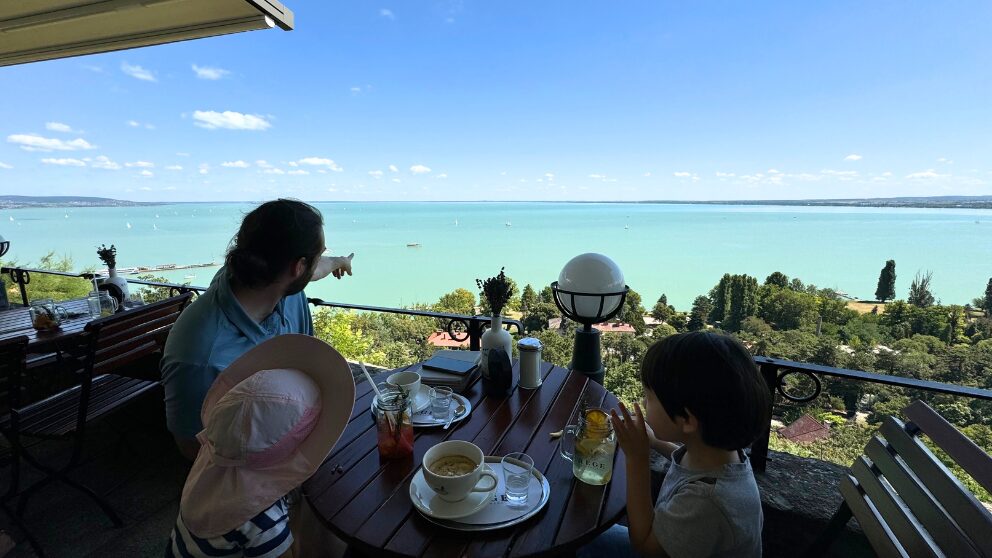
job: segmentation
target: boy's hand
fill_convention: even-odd
[[[633,417],[623,403],[619,403],[619,407],[623,417],[619,416],[616,409],[611,411],[613,427],[620,445],[627,457],[628,463],[635,462],[647,462],[649,455],[649,440],[646,426],[640,406],[635,403],[635,413]]]

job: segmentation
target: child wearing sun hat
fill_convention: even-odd
[[[345,359],[326,343],[310,336],[291,334],[270,339],[247,352],[221,373],[207,394],[201,413],[204,429],[197,436],[202,445],[184,486],[178,516],[165,556],[171,557],[245,556],[271,558],[293,555],[294,538],[289,526],[289,507],[285,496],[311,476],[329,454],[349,420],[354,400],[354,382]]]

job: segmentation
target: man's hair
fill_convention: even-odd
[[[246,215],[237,234],[232,240],[226,255],[226,265],[231,277],[237,284],[250,288],[264,287],[273,283],[294,262],[306,257],[310,266],[324,249],[320,232],[323,226],[322,216],[317,209],[301,201],[288,199],[279,199],[264,203]]]
[[[702,440],[707,445],[728,450],[740,449],[749,445],[764,431],[769,428],[770,393],[749,352],[735,339],[726,335],[698,331],[668,336],[652,345],[647,352],[641,365],[641,383],[654,393],[672,420],[678,416],[687,417],[687,410],[697,418]]]

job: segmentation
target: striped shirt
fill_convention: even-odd
[[[293,537],[289,528],[288,505],[284,497],[239,527],[221,536],[205,539],[196,536],[187,529],[180,513],[170,539],[169,544],[165,554],[166,558],[209,558],[224,557],[277,558],[287,551],[293,543]]]

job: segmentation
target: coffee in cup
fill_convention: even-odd
[[[423,459],[423,472],[425,480],[429,487],[436,492],[441,499],[450,502],[457,502],[463,500],[472,492],[489,492],[496,488],[498,482],[496,476],[484,467],[484,454],[479,447],[469,442],[456,440],[449,440],[435,445],[426,452]]]

